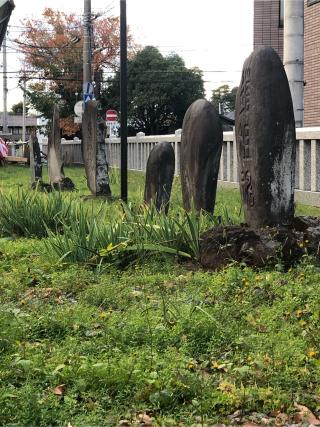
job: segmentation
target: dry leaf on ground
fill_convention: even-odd
[[[61,396],[64,394],[65,388],[65,384],[61,384],[61,385],[56,386],[52,391],[54,395]]]
[[[139,413],[137,416],[138,420],[140,424],[140,426],[148,427],[152,427],[153,425],[152,418],[148,415],[145,413]]]
[[[320,420],[314,415],[310,409],[303,405],[301,405],[294,403],[295,408],[299,411],[294,414],[294,421],[297,423],[302,422],[306,422],[310,424],[315,426],[320,425]]]

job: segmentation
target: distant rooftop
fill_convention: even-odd
[[[8,114],[7,117],[7,126],[10,127],[22,127],[22,123],[23,117],[22,115],[14,115]],[[33,116],[26,116],[26,126],[29,127],[33,127],[37,126],[37,117]],[[0,112],[0,126],[3,126],[3,112]]]

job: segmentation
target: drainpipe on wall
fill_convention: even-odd
[[[304,108],[303,104],[304,84],[304,0],[285,0],[284,7],[284,64],[290,87],[293,103],[296,127],[303,127],[303,118]]]

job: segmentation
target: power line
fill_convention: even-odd
[[[47,81],[66,82],[70,82],[82,84],[82,79],[66,78],[50,78],[44,77],[34,76],[28,79],[29,80]],[[235,81],[231,80],[215,81],[209,80],[202,80],[203,83],[232,83]],[[163,80],[145,80],[145,83],[163,83]],[[192,84],[199,83],[193,80],[188,80],[183,83],[188,83]],[[8,79],[16,79],[16,77],[8,76]],[[103,79],[101,83],[108,83],[108,81]],[[115,80],[114,82],[120,83],[120,80]],[[130,77],[129,80],[130,82]]]
[[[21,70],[16,70],[18,71],[7,71],[7,74],[14,74],[18,76],[19,76],[23,73],[29,74],[38,73],[41,71],[39,70],[26,70],[25,72]],[[241,73],[241,71],[216,71],[210,70],[212,71],[201,71],[204,73],[214,73],[218,74],[227,73]],[[61,72],[58,74],[63,75],[68,75],[77,74],[81,72],[80,66],[79,65],[79,70],[71,71],[67,71]],[[167,75],[174,74],[186,74],[189,72],[185,71],[172,71],[168,72],[164,71],[163,74]],[[154,73],[150,71],[145,71],[140,73],[140,75],[143,74],[150,75]],[[115,74],[115,72],[113,71],[105,71],[104,74]],[[52,80],[56,79],[54,78],[56,77],[52,76]],[[0,71],[0,74],[3,74],[3,71]],[[133,77],[132,75],[131,77],[129,72],[129,77],[133,78]]]
[[[53,49],[61,49],[70,48],[74,49],[76,47],[73,45],[81,41],[79,37],[73,37],[69,42],[64,44],[65,45],[57,46],[43,46],[30,44],[18,41],[19,40],[11,40],[10,38],[10,41],[19,45],[25,46],[25,47],[33,49],[33,48],[38,49],[50,50]]]

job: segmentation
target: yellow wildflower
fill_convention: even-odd
[[[309,358],[313,358],[317,356],[316,355],[319,353],[313,348],[311,348],[309,349],[307,354]]]
[[[265,363],[266,364],[270,364],[272,360],[269,355],[265,355],[263,359]]]
[[[224,393],[230,393],[235,391],[235,387],[234,384],[230,383],[226,381],[222,381],[217,388],[219,390]]]

